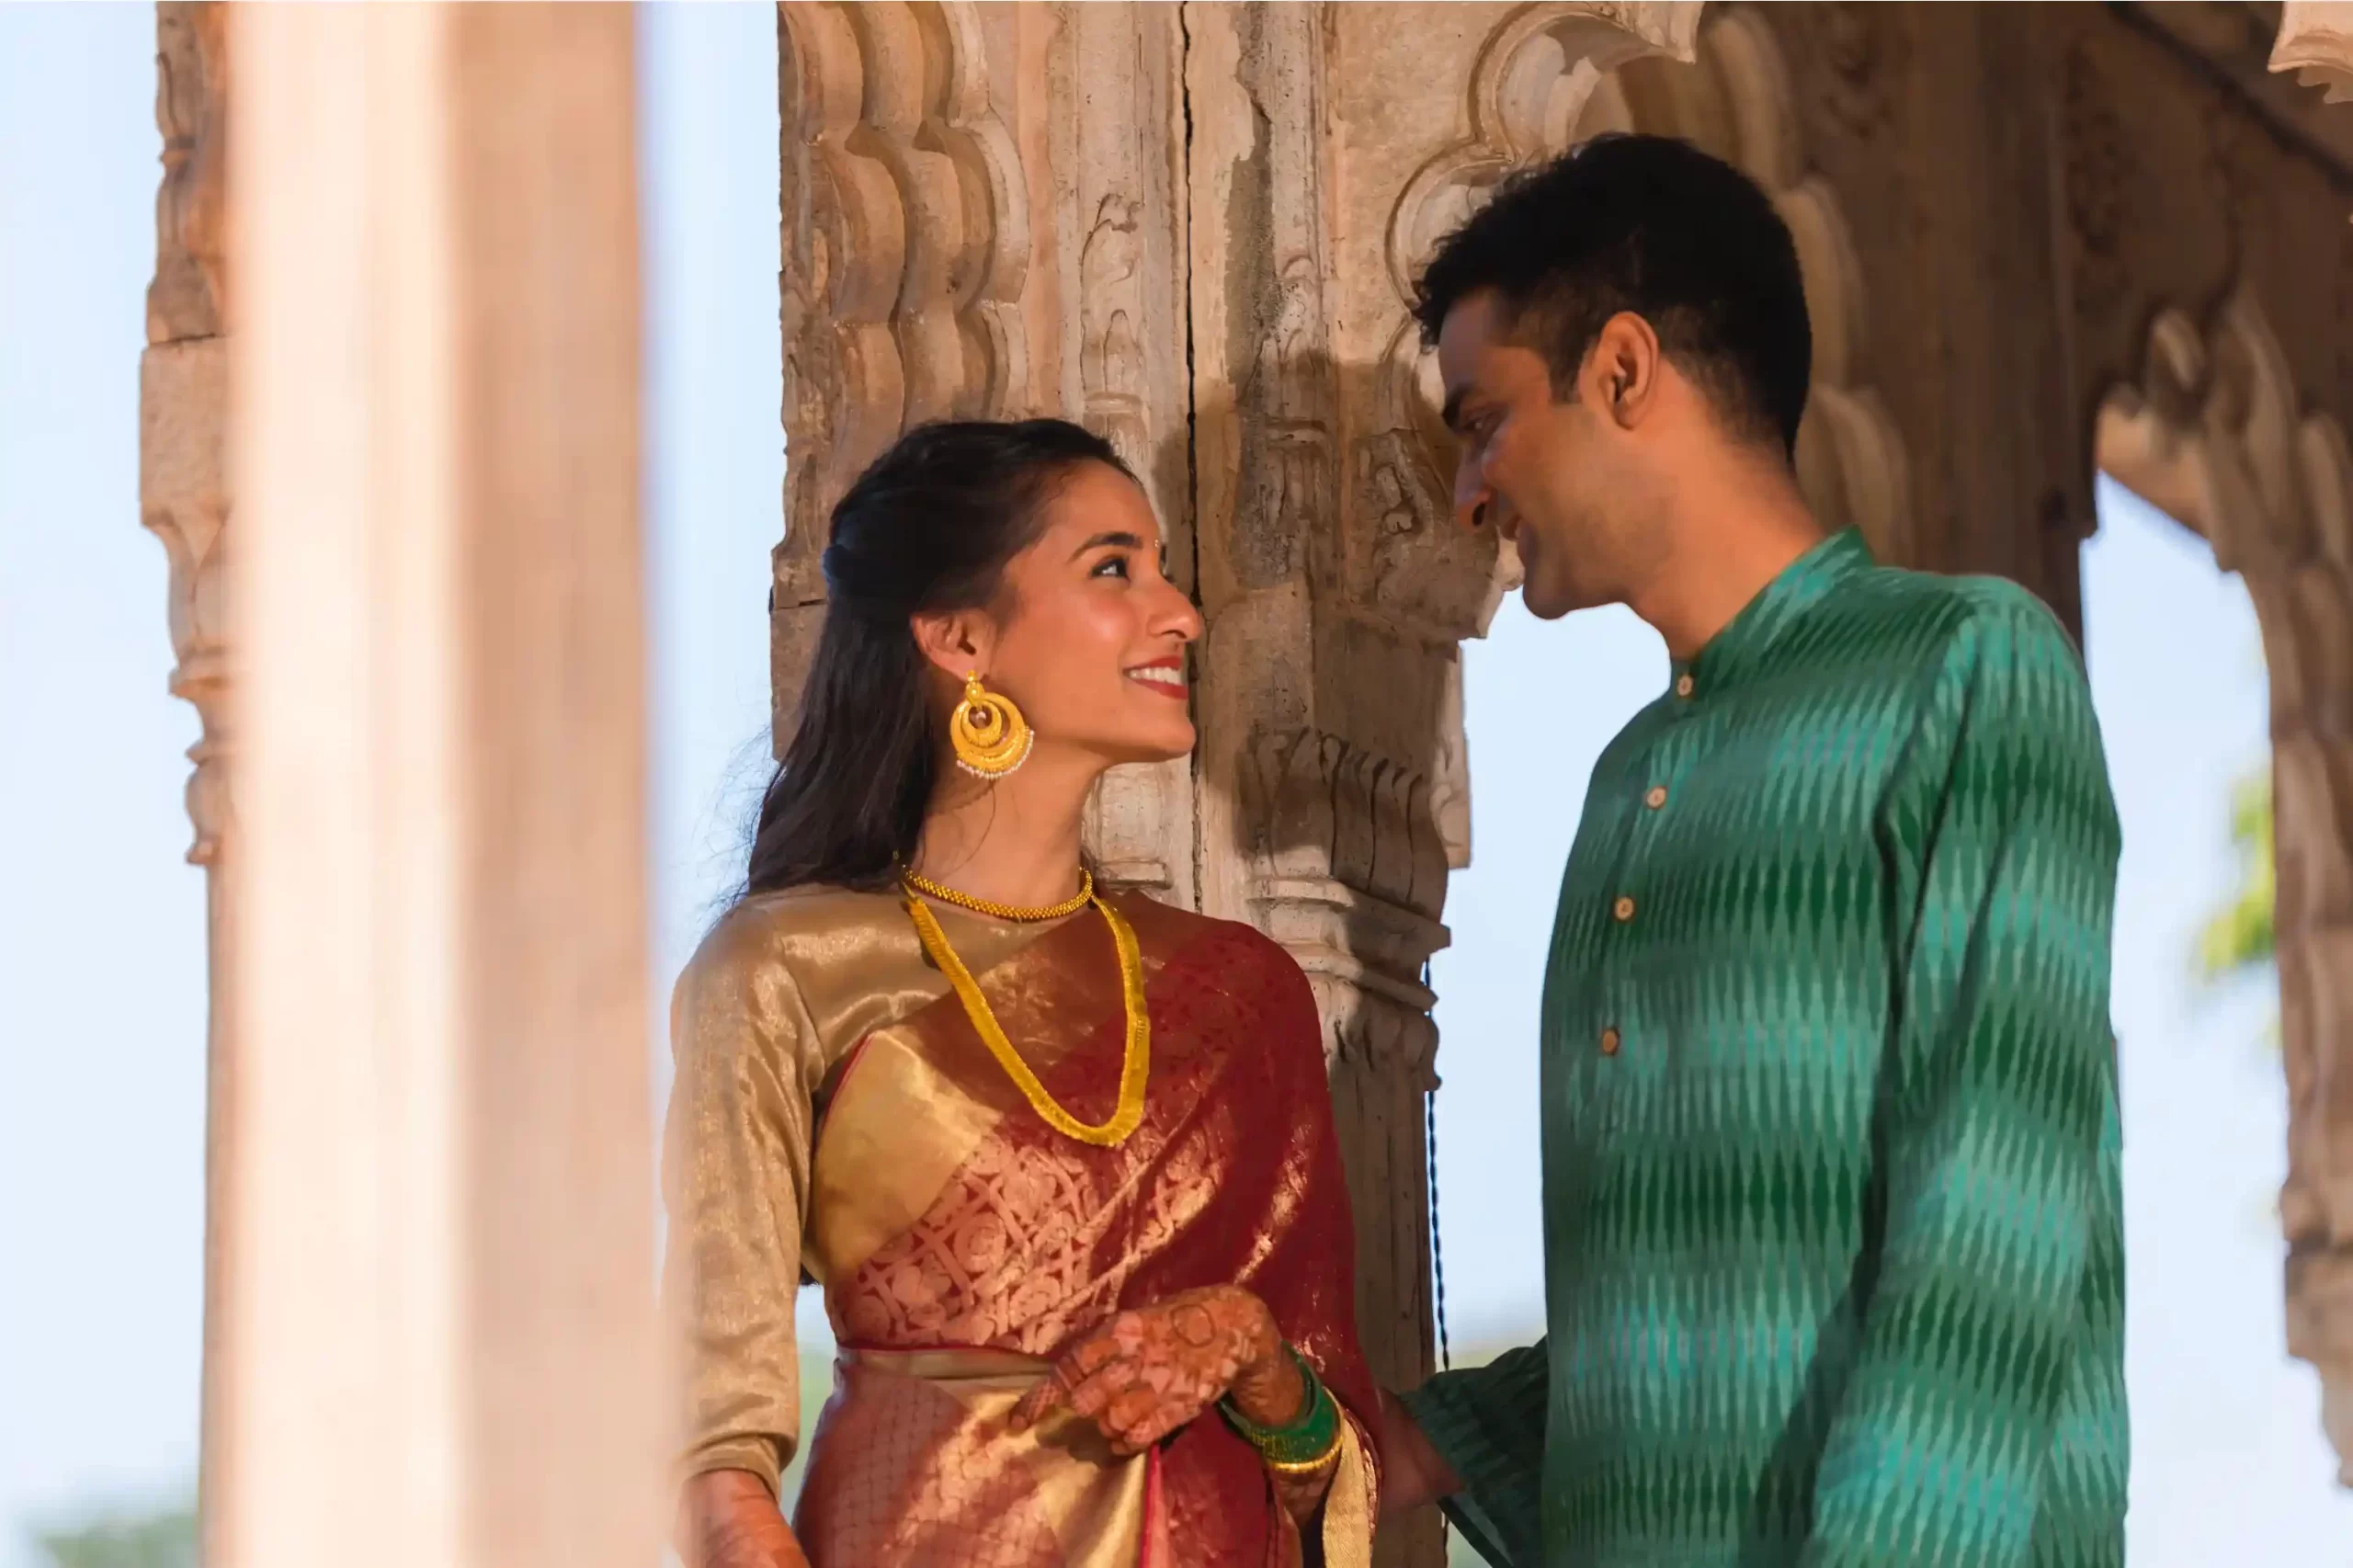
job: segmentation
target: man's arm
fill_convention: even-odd
[[[1399,1397],[1380,1390],[1381,1514],[1386,1517],[1434,1504],[1461,1490],[1462,1481],[1422,1430]]]
[[[1886,1188],[1883,1238],[1846,1390],[1826,1437],[1804,1568],[2012,1568],[2028,1563],[2055,1429],[2075,1361],[2083,1300],[2093,1271],[2117,1267],[2096,1228],[2114,1160],[2115,1075],[2109,1008],[2109,941],[2119,836],[2097,730],[2078,661],[2063,635],[2038,606],[1988,607],[1960,636],[1924,721],[1911,781],[1893,797],[1884,828],[1896,858],[1919,871],[1893,1056],[1885,1069],[1874,1135]]]
[[[1409,1395],[1383,1399],[1383,1516],[1437,1500],[1455,1525],[1496,1568],[1538,1568],[1541,1562],[1540,1491],[1550,1381],[1547,1341],[1508,1352],[1483,1367],[1438,1374]],[[1392,1469],[1410,1469],[1412,1473],[1391,1481]]]

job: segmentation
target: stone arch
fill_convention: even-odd
[[[1409,307],[1416,277],[1441,237],[1476,208],[1509,172],[1609,130],[1678,135],[1744,169],[1765,188],[1790,226],[1801,258],[1814,339],[1813,382],[1796,458],[1802,489],[1831,527],[1859,526],[1885,558],[1909,560],[1912,548],[1910,479],[1903,439],[1882,400],[1869,383],[1868,322],[1862,271],[1836,189],[1806,165],[1785,60],[1770,28],[1748,8],[1712,9],[1703,24],[1698,6],[1628,6],[1605,17],[1586,5],[1526,6],[1501,24],[1480,48],[1467,87],[1468,135],[1425,163],[1403,189],[1390,219],[1385,256],[1399,315],[1385,358],[1378,413],[1391,460],[1372,465],[1382,506],[1444,516],[1453,443],[1438,418],[1434,357],[1422,350]],[[1411,580],[1434,632],[1458,638],[1483,635],[1501,596],[1516,581],[1516,562],[1487,541],[1483,551],[1457,542],[1440,561],[1428,550],[1379,575],[1381,582]]]
[[[2353,1126],[2353,460],[2342,426],[2326,412],[2306,412],[2279,341],[2256,299],[2244,290],[2230,296],[2203,328],[2180,310],[2163,310],[2151,325],[2140,381],[2114,389],[2097,411],[2093,445],[2099,468],[2210,540],[2219,567],[2242,575],[2256,612],[2270,676],[2281,1026],[2289,1097],[2289,1173],[2279,1200],[2290,1252],[2287,1273],[2288,1348],[2321,1372],[2325,1423],[2353,1484],[2353,1140],[2343,1131]]]

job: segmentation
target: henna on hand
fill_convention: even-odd
[[[1186,1292],[1153,1306],[1121,1312],[1064,1351],[1049,1376],[1017,1405],[1009,1425],[1017,1431],[1029,1427],[1059,1403],[1095,1423],[1120,1456],[1140,1452],[1195,1418],[1229,1392],[1245,1416],[1267,1426],[1283,1426],[1300,1417],[1308,1392],[1264,1302],[1238,1286],[1216,1286]]]

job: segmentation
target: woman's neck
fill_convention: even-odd
[[[931,801],[911,867],[921,875],[972,896],[1021,906],[1042,906],[1064,901],[1078,890],[1083,815],[1087,796],[1102,767],[1098,761],[1050,752],[1041,743],[1020,769],[992,783],[948,767]]]

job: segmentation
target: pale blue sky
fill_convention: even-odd
[[[165,556],[136,517],[136,380],[157,172],[150,9],[0,6],[0,1566],[19,1568],[23,1529],[92,1501],[169,1495],[193,1469],[200,1246],[203,912],[180,795],[194,716],[165,693]],[[2353,1556],[2353,1498],[2332,1490],[2313,1375],[2282,1354],[2278,1236],[2268,1208],[2282,1170],[2282,1089],[2263,1040],[2266,988],[2201,998],[2185,977],[2196,916],[2227,884],[2226,786],[2263,756],[2264,678],[2247,597],[2186,531],[2106,487],[2103,532],[2086,554],[2089,654],[2127,835],[2115,970],[2125,1078],[2135,1452],[2133,1568],[2337,1568]],[[753,6],[664,8],[645,13],[642,109],[651,346],[649,512],[655,662],[656,964],[665,987],[738,868],[743,824],[765,776],[767,553],[777,534],[780,487],[773,10]],[[1537,624],[1511,601],[1467,660],[1477,858],[1449,897],[1456,948],[1440,955],[1442,1218],[1455,1344],[1488,1346],[1534,1334],[1540,1315],[1533,1056],[1534,1002],[1555,881],[1598,748],[1663,678],[1657,639],[1620,612]]]

